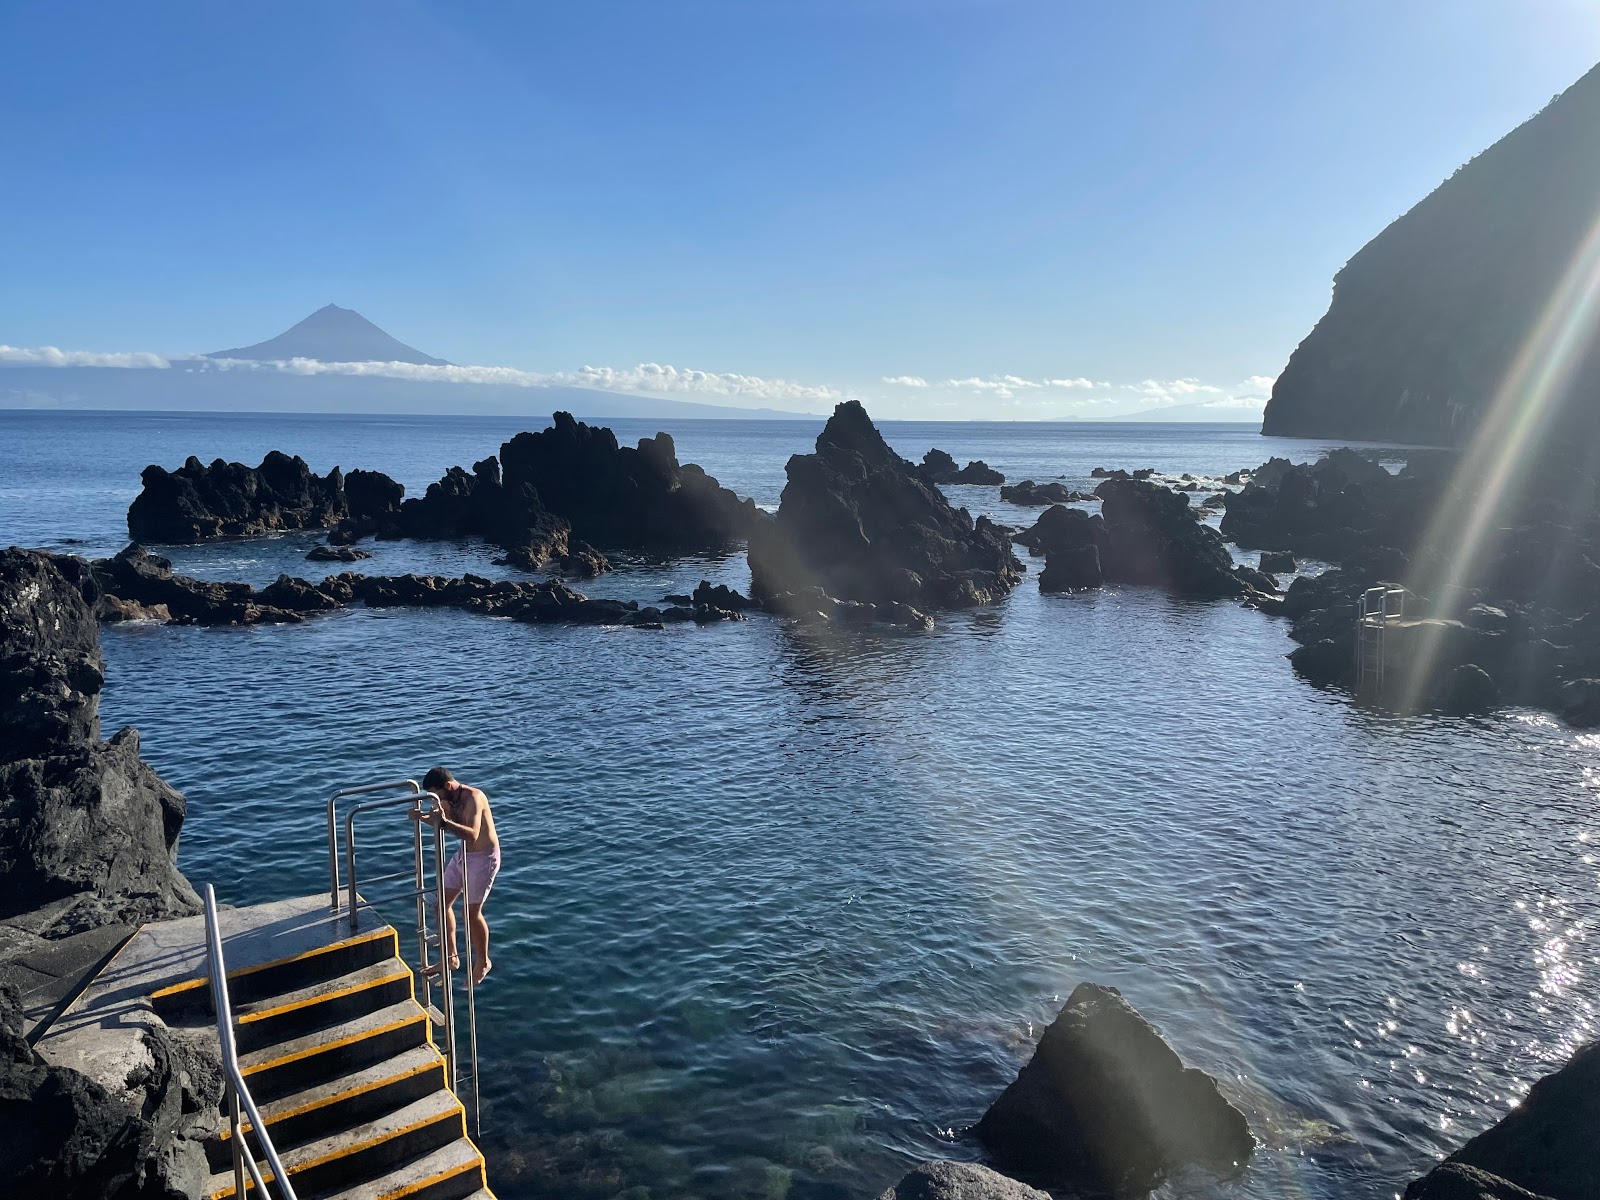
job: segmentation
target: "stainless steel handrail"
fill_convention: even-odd
[[[329,799],[330,847],[334,847],[335,809],[337,799],[403,787],[417,790],[355,805],[345,816],[346,902],[352,933],[357,927],[362,900],[358,893],[358,865],[355,820],[363,812],[405,804],[436,805],[435,798],[410,779],[346,789],[337,792]],[[434,903],[439,941],[438,980],[440,988],[448,1078],[451,1091],[459,1095],[460,1066],[456,1032],[453,972],[449,962],[455,946],[444,944],[450,905],[446,903],[445,872],[445,830],[434,827]],[[425,879],[422,823],[413,824],[414,888],[397,898],[414,897],[417,911],[418,957],[425,1009],[432,1009],[433,977],[428,975],[427,883]],[[468,906],[463,893],[463,932],[466,945],[466,980],[469,1054],[474,1103],[473,1116],[474,1136],[480,1131],[481,1113],[475,1011],[475,966]],[[334,911],[339,911],[337,854],[330,875],[333,886]],[[372,882],[389,881],[404,875],[402,871],[376,877]]]
[[[339,895],[340,887],[338,859],[336,808],[338,801],[350,796],[404,788],[409,789],[409,795],[413,797],[420,795],[423,789],[417,781],[410,779],[401,779],[342,789],[332,793],[327,802],[327,828],[330,883],[330,905],[333,912],[338,913],[340,906]]]
[[[345,839],[347,883],[347,904],[352,932],[356,928],[358,920],[357,865],[354,826],[355,818],[363,812],[402,804],[417,805],[423,793],[419,792],[358,804],[348,812],[345,818]],[[415,839],[420,841],[420,825],[415,832]],[[419,879],[417,885],[420,889],[423,882]]]
[[[251,1129],[271,1170],[282,1200],[298,1199],[266,1126],[244,1080],[238,1061],[233,1031],[233,1018],[227,989],[226,972],[218,924],[214,888],[208,883],[203,891],[210,986],[215,1011],[222,1062],[227,1086],[235,1180],[235,1196],[242,1200],[245,1195],[244,1173],[247,1168],[258,1198],[268,1197],[267,1187],[254,1157],[245,1146],[241,1112],[248,1116]]]

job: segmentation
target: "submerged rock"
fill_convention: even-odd
[[[352,562],[372,558],[371,552],[348,546],[319,545],[311,549],[305,556],[308,561],[323,562],[335,561],[340,562]]]
[[[1172,1172],[1191,1163],[1227,1176],[1241,1171],[1255,1144],[1244,1116],[1223,1098],[1209,1075],[1188,1067],[1116,989],[1080,983],[1041,1038],[1035,1055],[978,1123],[975,1133],[1000,1167],[1049,1186],[1112,1194],[1145,1193],[1160,1185]]]
[[[792,456],[787,467],[788,479],[775,520],[758,524],[749,542],[753,593],[764,601],[816,587],[833,598],[871,603],[900,602],[917,608],[964,607],[993,602],[1006,594],[1020,580],[1021,568],[1002,535],[983,517],[974,522],[966,510],[956,509],[906,461],[890,450],[859,402],[840,403],[818,438],[814,454]]]
[[[1000,493],[1001,501],[1021,506],[1034,506],[1064,504],[1081,498],[1062,484],[1054,482],[1038,484],[1031,480],[1024,480],[1016,484],[1002,487]]]
[[[1414,1182],[1405,1190],[1405,1200],[1474,1200],[1486,1196],[1501,1200],[1530,1196],[1538,1200],[1593,1200],[1600,1192],[1600,1072],[1600,1042],[1592,1042],[1578,1050],[1562,1068],[1536,1082],[1525,1098],[1494,1126],[1466,1143],[1430,1174]]]
[[[221,625],[290,623],[301,620],[304,612],[321,610],[320,597],[307,609],[294,604],[295,591],[287,587],[259,594],[247,583],[202,581],[175,574],[169,560],[148,553],[141,545],[133,543],[111,558],[96,560],[89,566],[98,590],[104,594],[100,611],[109,616],[127,617],[125,605],[132,604],[148,616],[165,610],[174,623]]]
[[[976,1163],[933,1161],[920,1164],[909,1172],[893,1187],[880,1194],[876,1200],[1051,1200],[1047,1194]]]

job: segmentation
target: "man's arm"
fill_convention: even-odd
[[[414,818],[435,828],[442,829],[466,840],[476,839],[480,835],[485,805],[482,795],[477,789],[468,789],[468,796],[464,822],[453,821],[446,817],[442,804],[437,804],[429,814],[423,814],[418,810],[411,810]]]

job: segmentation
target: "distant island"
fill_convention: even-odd
[[[354,310],[330,303],[273,338],[248,346],[185,357],[146,356],[140,365],[0,365],[0,408],[407,414],[541,415],[557,408],[584,416],[705,419],[795,419],[815,416],[804,412],[705,403],[591,387],[546,385],[535,376],[509,369],[458,366],[403,343]]]

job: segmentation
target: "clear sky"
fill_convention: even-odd
[[[1193,0],[1189,3],[968,0],[593,0],[555,4],[343,0],[132,4],[7,1],[0,9],[0,344],[171,355],[259,342],[329,301],[357,309],[403,341],[447,359],[569,378],[586,367],[637,388],[642,364],[676,368],[676,387],[726,402],[820,409],[836,394],[858,395],[883,416],[1039,418],[1120,413],[1166,403],[1253,404],[1326,306],[1332,273],[1385,224],[1600,60],[1600,4],[1592,0]]]

